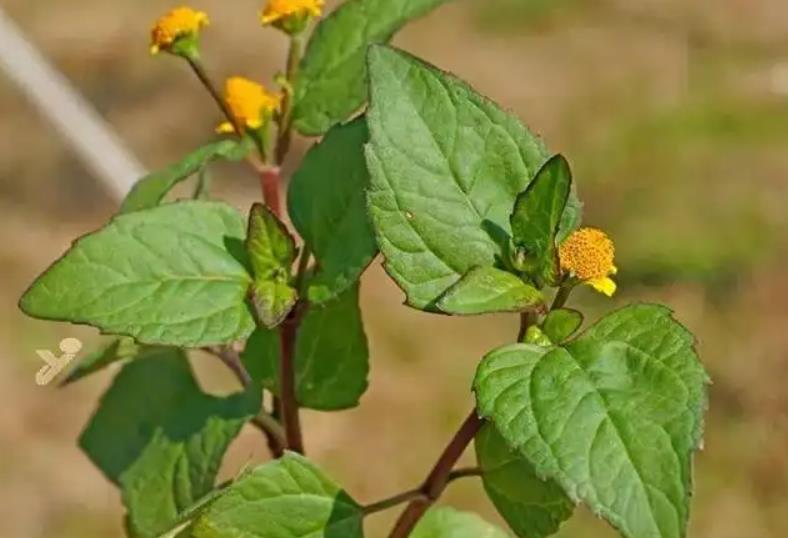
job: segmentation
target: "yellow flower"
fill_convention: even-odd
[[[209,24],[209,19],[206,13],[195,10],[189,7],[180,7],[172,10],[158,20],[151,30],[151,53],[156,54],[162,50],[171,50],[176,41],[182,38],[193,38],[197,36],[201,28]]]
[[[276,25],[281,27],[286,26],[288,21],[301,20],[301,27],[308,17],[320,17],[324,4],[324,0],[269,0],[259,17],[263,25]],[[300,24],[295,24],[296,28]]]
[[[268,92],[264,86],[242,77],[232,77],[226,81],[225,90],[225,100],[233,116],[238,123],[251,130],[256,130],[262,127],[267,120],[277,111],[280,105],[281,96]],[[231,133],[235,131],[234,126],[228,121],[219,126],[218,131],[224,133]]]
[[[609,277],[616,274],[617,270],[614,264],[614,256],[615,250],[613,242],[603,231],[593,228],[580,228],[571,234],[559,247],[559,258],[562,271],[571,275],[590,285],[600,292],[611,297],[616,290],[616,283]]]

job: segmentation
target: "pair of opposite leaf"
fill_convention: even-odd
[[[291,285],[292,275],[292,267],[298,253],[294,240],[283,223],[263,204],[255,203],[250,212],[246,248],[252,268],[254,277],[250,291],[250,296],[256,313],[261,323],[268,328],[273,328],[280,324],[292,310],[298,300],[298,290]]]
[[[513,252],[505,270],[494,267],[476,267],[470,270],[438,299],[437,307],[446,314],[473,315],[494,312],[516,312],[545,309],[544,298],[540,290],[544,285],[558,286],[561,276],[558,259],[558,239],[564,211],[570,194],[572,179],[568,163],[562,155],[556,155],[546,162],[525,189],[516,199],[510,219],[512,234]]]

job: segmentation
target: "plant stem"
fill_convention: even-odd
[[[429,508],[440,496],[449,482],[453,468],[467,447],[480,429],[484,422],[477,414],[476,409],[473,409],[444,450],[419,490],[422,494],[417,498],[412,499],[400,516],[388,538],[406,538],[412,531],[420,519]]]
[[[273,417],[264,411],[262,411],[253,418],[251,422],[262,431],[266,433],[269,448],[272,454],[276,458],[281,457],[284,453],[284,449],[287,443],[285,431],[280,423]]]
[[[205,351],[219,358],[235,375],[244,388],[248,388],[252,383],[252,379],[246,368],[240,358],[239,354],[233,350],[226,347],[218,346],[204,348]]]
[[[274,457],[279,457],[283,454],[286,443],[282,427],[276,418],[263,411],[257,414],[250,422],[261,431],[266,437],[268,446]],[[226,347],[215,346],[215,347],[202,348],[207,352],[219,358],[236,376],[245,390],[252,386],[253,380],[242,362],[238,353]]]
[[[279,330],[280,340],[280,353],[279,368],[281,416],[284,424],[288,449],[303,454],[304,450],[303,440],[301,431],[299,411],[296,393],[294,360],[295,354],[295,340],[297,333],[299,321],[298,316],[291,314],[280,326]]]
[[[202,84],[206,89],[223,113],[229,122],[233,125],[238,136],[243,136],[244,128],[233,115],[229,107],[208,75],[203,65],[198,58],[187,57],[187,60],[191,68]]]
[[[277,217],[281,220],[282,214],[282,210],[280,198],[280,171],[278,167],[264,167],[260,172],[260,180],[263,199],[265,203]]]
[[[385,510],[411,500],[425,497],[421,487],[409,490],[380,501],[364,506],[363,509],[364,514],[367,515]],[[452,482],[457,479],[465,477],[477,476],[481,476],[481,469],[474,467],[470,468],[459,469],[451,472],[447,480],[447,484]]]
[[[289,86],[285,92],[283,98],[275,156],[277,165],[281,165],[289,151],[292,136],[292,115],[293,101],[292,90],[295,85],[303,46],[303,39],[302,35],[296,35],[291,37],[286,66],[286,79]]]
[[[553,302],[550,309],[553,310],[561,308],[565,305],[575,285],[567,282],[563,282],[560,286],[557,292]]]
[[[533,311],[527,311],[520,314],[520,325],[517,338],[517,342],[523,342],[525,336],[528,328],[536,323],[537,319],[537,313]]]

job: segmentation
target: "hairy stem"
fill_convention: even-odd
[[[278,167],[264,167],[260,172],[260,183],[264,202],[277,217],[281,220],[282,216],[282,210],[280,196],[280,171]]]
[[[242,126],[234,116],[215,85],[210,78],[201,62],[196,58],[188,57],[187,60],[192,70],[209,93],[222,112],[229,122],[233,125],[238,136],[242,136],[244,131]]]
[[[420,519],[435,501],[440,497],[450,480],[453,468],[467,447],[471,443],[483,424],[483,420],[477,415],[476,409],[473,409],[446,447],[422,485],[419,489],[421,495],[411,500],[400,516],[388,538],[404,538],[408,537]]]

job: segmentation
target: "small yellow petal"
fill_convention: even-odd
[[[614,265],[612,265],[609,273],[611,275],[616,275],[618,272],[618,268]]]
[[[586,281],[592,287],[599,292],[609,297],[610,297],[615,293],[617,286],[615,282],[611,279],[607,277],[602,278],[597,278]]]
[[[235,133],[235,128],[229,121],[221,123],[216,129],[216,132],[220,134],[231,134]]]

